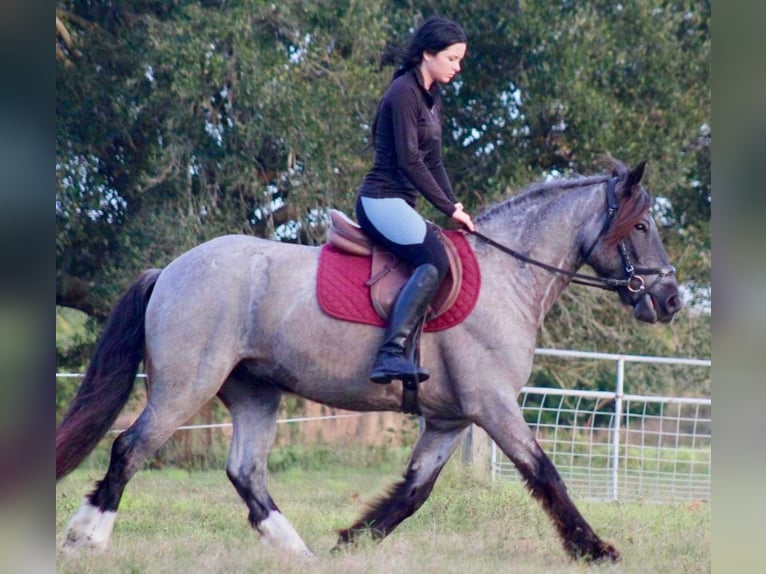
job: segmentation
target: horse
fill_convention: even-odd
[[[63,546],[67,549],[107,547],[124,488],[145,460],[206,402],[218,396],[230,412],[233,430],[226,474],[247,507],[249,523],[265,544],[300,555],[313,555],[267,491],[267,458],[274,440],[281,397],[288,392],[332,407],[357,411],[401,411],[401,384],[373,385],[367,378],[383,332],[380,327],[341,321],[323,314],[314,295],[320,246],[289,244],[243,235],[227,235],[210,240],[183,253],[164,268],[144,271],[118,300],[100,338],[79,389],[56,431],[56,480],[77,467],[104,436],[127,401],[142,359],[147,377],[147,402],[137,420],[114,440],[108,470],[69,521]],[[576,560],[619,561],[620,551],[596,534],[570,498],[561,477],[524,420],[516,397],[531,374],[537,333],[547,313],[570,282],[584,276],[576,271],[587,264],[597,275],[585,275],[614,291],[639,321],[669,323],[683,305],[675,275],[650,212],[651,198],[641,183],[645,161],[633,169],[614,159],[607,172],[538,182],[488,208],[475,219],[476,235],[467,235],[481,272],[481,289],[474,309],[463,322],[440,332],[423,332],[420,343],[420,358],[432,376],[418,388],[422,425],[402,479],[348,528],[338,531],[338,546],[352,543],[362,535],[382,540],[427,500],[443,467],[470,424],[481,426],[516,466],[528,490],[550,516],[566,552]]]

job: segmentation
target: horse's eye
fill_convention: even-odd
[[[643,223],[637,223],[635,227],[638,231],[645,232],[648,230],[647,226]]]

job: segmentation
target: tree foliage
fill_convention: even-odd
[[[242,232],[312,242],[320,240],[317,211],[331,204],[349,208],[354,187],[363,169],[363,127],[382,85],[373,60],[375,35],[369,35],[366,42],[355,42],[361,18],[375,22],[375,6],[365,2],[331,11],[313,3],[249,2],[225,3],[60,3],[61,19],[71,22],[70,34],[81,56],[57,69],[57,301],[103,317],[117,293],[144,266],[163,265],[189,247],[222,233]]]
[[[420,2],[395,0],[282,1],[244,0],[172,1],[58,0],[57,5],[56,213],[57,223],[57,304],[83,310],[98,321],[106,316],[118,293],[145,267],[162,266],[187,249],[217,235],[234,232],[312,244],[322,241],[327,207],[351,211],[356,190],[372,159],[366,147],[377,100],[392,76],[391,53],[425,16],[436,12],[462,22],[469,36],[469,51],[459,80],[445,87],[445,158],[458,196],[473,212],[547,175],[595,172],[601,155],[610,154],[632,164],[648,158],[647,187],[654,193],[666,245],[681,277],[693,292],[710,284],[710,2],[635,0],[631,2],[500,2],[496,0]],[[706,316],[687,313],[669,329],[636,326],[613,299],[574,288],[568,291],[546,321],[540,343],[552,346],[663,354],[708,355]],[[426,215],[447,224],[424,204]]]

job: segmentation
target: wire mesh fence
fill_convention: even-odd
[[[711,400],[707,398],[691,398],[627,395],[622,392],[624,363],[631,360],[646,361],[647,357],[613,356],[589,356],[616,360],[618,364],[617,383],[615,392],[524,387],[519,397],[521,409],[537,440],[556,466],[570,491],[577,496],[597,499],[678,502],[694,500],[711,500]],[[491,476],[497,480],[519,480],[519,475],[510,460],[492,442],[491,449]],[[709,362],[687,360],[687,364],[709,366]]]
[[[537,440],[556,466],[572,494],[593,499],[674,502],[711,500],[711,402],[710,398],[686,398],[623,394],[625,363],[668,364],[675,369],[682,365],[709,368],[709,360],[663,358],[537,349],[539,355],[616,361],[617,377],[615,391],[598,391],[529,387],[524,387],[518,399],[521,409]],[[491,442],[490,459],[491,477],[496,480],[520,480],[515,465]],[[362,413],[343,413],[326,416],[287,418],[277,422],[300,422],[361,416]],[[178,430],[190,430],[231,427],[230,421],[215,424],[185,425]],[[58,373],[57,378],[82,378],[80,373]]]

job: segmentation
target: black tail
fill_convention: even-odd
[[[79,389],[56,432],[56,481],[76,468],[95,447],[109,429],[129,398],[144,351],[145,340],[144,327],[145,310],[160,272],[158,268],[144,272],[122,296],[113,310]]]

